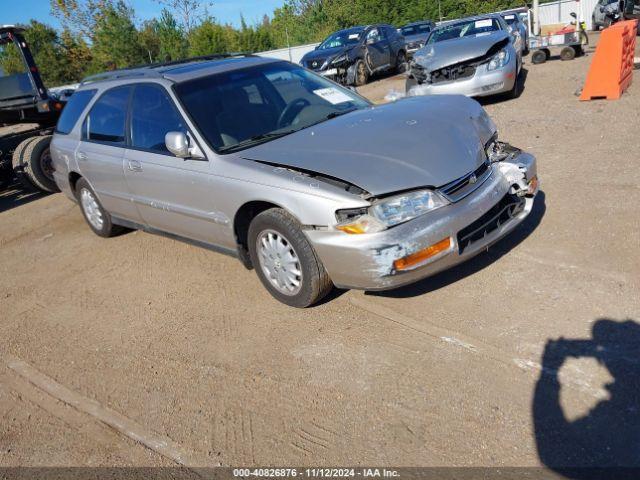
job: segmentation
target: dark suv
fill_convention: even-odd
[[[400,34],[404,36],[406,44],[406,53],[410,56],[425,45],[430,33],[435,27],[435,23],[429,20],[425,20],[407,24],[399,28]]]
[[[396,69],[400,72],[404,71],[406,64],[406,53],[404,37],[395,29],[388,24],[375,25],[354,27],[336,32],[327,37],[315,50],[306,54],[301,61],[301,65],[315,72],[335,80],[345,85],[353,85],[360,86],[366,84],[370,76],[376,73],[391,69]]]

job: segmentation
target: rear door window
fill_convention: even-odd
[[[85,121],[83,131],[83,139],[90,141],[102,142],[119,145],[126,144],[125,129],[128,105],[132,87],[130,86],[117,87],[107,91],[93,105]]]
[[[165,154],[170,154],[165,144],[165,136],[167,132],[177,131],[186,133],[187,129],[182,117],[178,112],[173,101],[161,85],[142,84],[136,86],[133,96],[131,110],[131,147],[139,149],[148,150]]]
[[[67,134],[71,132],[82,113],[95,94],[97,90],[82,90],[84,91],[75,92],[70,98],[63,110],[56,127],[56,132],[60,134]]]

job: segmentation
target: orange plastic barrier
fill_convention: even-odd
[[[611,100],[618,99],[631,83],[634,65],[634,56],[636,41],[637,20],[619,22],[603,30],[580,97],[581,101],[603,98]]]

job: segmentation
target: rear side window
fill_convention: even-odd
[[[84,110],[97,91],[95,90],[82,90],[84,91],[75,92],[70,98],[68,102],[65,106],[56,126],[56,132],[62,134],[66,134],[70,133]]]
[[[91,141],[104,142],[119,144],[125,144],[125,129],[127,110],[131,88],[129,85],[124,87],[117,87],[104,93],[94,104],[85,121],[83,132],[84,139]]]
[[[165,134],[172,131],[186,132],[186,126],[181,116],[177,111],[173,101],[162,87],[151,85],[137,85],[134,91],[131,114],[131,141],[132,147],[164,153],[169,153],[165,145]]]

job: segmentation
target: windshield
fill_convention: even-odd
[[[359,41],[360,37],[364,30],[361,28],[353,28],[355,29],[344,30],[334,33],[327,38],[319,45],[317,49],[320,50],[343,47],[347,45],[355,44]]]
[[[508,25],[512,25],[516,23],[517,23],[517,18],[515,14],[510,14],[503,16],[503,18],[506,22]]]
[[[434,30],[430,36],[427,43],[431,44],[439,42],[458,38],[484,35],[492,32],[501,30],[498,20],[494,18],[487,18],[460,22],[439,27]]]
[[[371,106],[369,102],[355,93],[301,67],[285,62],[277,62],[209,76],[177,84],[174,88],[182,103],[210,145],[221,154],[236,151],[291,133],[351,111]]]
[[[431,30],[431,24],[419,24],[417,25],[411,25],[400,28],[402,36],[409,36],[429,33]]]

